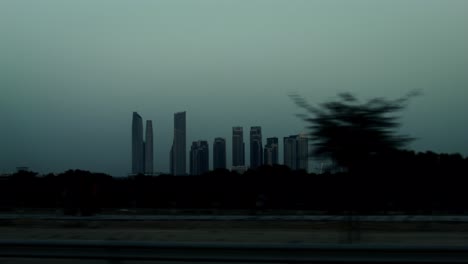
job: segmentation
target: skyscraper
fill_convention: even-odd
[[[243,139],[243,128],[241,127],[233,127],[232,132],[233,132],[232,139],[232,166],[234,167],[241,166],[245,166],[245,153],[244,149],[245,145]]]
[[[300,135],[295,135],[284,138],[284,142],[283,146],[284,150],[284,164],[293,170],[304,170],[308,171],[308,137],[304,134],[298,134]]]
[[[253,126],[255,127],[251,127],[250,134],[250,167],[252,168],[256,168],[262,165],[263,163],[263,151],[262,140],[261,127],[257,126]]]
[[[308,139],[307,134],[303,133],[302,133],[298,135],[297,140],[297,159],[298,157],[297,165],[297,169],[299,170],[303,170],[308,171],[308,162],[309,154],[308,143]]]
[[[192,144],[190,152],[190,174],[193,175],[200,175],[209,171],[209,151],[208,142],[206,141],[194,141]]]
[[[267,165],[273,165],[278,164],[278,139],[277,137],[273,137],[271,138],[267,138],[267,142],[264,149],[264,164]]]
[[[143,125],[141,116],[137,112],[133,112],[132,125],[132,174],[144,173],[144,152],[143,131]]]
[[[290,169],[295,170],[297,169],[297,146],[296,135],[292,135],[294,136],[284,137],[283,144],[283,151],[284,165],[288,166]]]
[[[226,142],[224,138],[215,138],[213,146],[213,170],[218,169],[226,169]]]
[[[186,175],[186,111],[183,112],[179,112],[174,114],[174,135],[173,144],[171,150],[171,173],[174,175]]]
[[[145,153],[144,158],[145,162],[144,163],[145,170],[145,174],[153,174],[153,136],[152,121],[147,119],[146,124],[146,131],[145,135],[144,152]]]

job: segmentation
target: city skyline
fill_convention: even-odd
[[[278,137],[273,137],[267,138],[265,148],[263,148],[262,131],[261,126],[251,126],[249,139],[250,147],[250,164],[245,164],[245,143],[243,140],[243,127],[237,126],[232,127],[232,137],[233,165],[228,167],[226,161],[226,142],[225,138],[219,137],[215,137],[213,141],[213,151],[210,156],[209,145],[208,140],[197,140],[192,142],[190,149],[186,155],[183,150],[187,136],[186,129],[186,111],[174,113],[174,138],[169,157],[170,174],[178,176],[187,174],[183,165],[184,158],[189,167],[188,175],[199,175],[211,170],[222,169],[234,170],[242,173],[248,169],[253,169],[265,165],[273,165],[280,164],[278,157],[279,150]],[[143,136],[142,118],[137,112],[133,112],[132,125],[132,174],[140,174],[155,175],[166,172],[153,170],[153,135],[152,120],[146,120],[146,126],[145,141],[142,140]],[[294,136],[284,137],[284,161],[282,164],[287,166],[294,170],[301,169],[309,171],[310,156],[308,144],[307,135],[303,133]],[[210,159],[212,162],[210,167]]]
[[[265,147],[263,149],[262,130],[261,126],[250,126],[250,163],[246,165],[245,160],[245,143],[243,140],[243,127],[235,125],[232,129],[232,145],[242,145],[240,159],[245,162],[235,166],[218,167],[243,173],[246,169],[253,169],[262,165],[284,165],[293,170],[304,170],[308,172],[319,172],[323,171],[323,160],[316,164],[312,164],[315,168],[311,170],[310,163],[316,160],[311,156],[308,137],[307,133],[302,132],[296,135],[287,136],[283,138],[283,162],[279,162],[279,156],[280,150],[277,137],[270,137],[266,139]],[[191,148],[183,155],[179,155],[180,160],[186,159],[185,165],[189,165],[189,172],[179,173],[174,170],[166,171],[159,171],[153,170],[153,135],[152,120],[146,120],[146,131],[143,135],[143,118],[137,112],[133,112],[132,123],[132,174],[141,174],[154,175],[168,173],[175,175],[199,175],[217,168],[215,165],[215,159],[219,157],[215,153],[223,153],[215,151],[216,143],[220,143],[224,144],[224,151],[226,152],[226,140],[221,137],[215,137],[214,139],[212,156],[210,155],[208,141],[204,140],[193,141]],[[176,140],[182,142],[179,146],[184,146],[186,139],[186,111],[174,113],[174,137],[173,147]],[[171,166],[173,154],[171,149],[169,166]],[[221,154],[221,159],[226,159],[226,153]],[[184,171],[183,165],[179,167],[179,171]],[[262,154],[259,158],[258,153]],[[251,157],[254,152],[255,156]]]

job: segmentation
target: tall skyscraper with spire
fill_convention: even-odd
[[[143,125],[141,116],[137,112],[133,112],[132,125],[132,174],[137,174],[144,173],[144,152],[143,131]]]
[[[145,174],[153,174],[153,134],[152,121],[147,119],[146,124],[145,142],[144,145],[145,154],[144,156],[145,160],[144,164],[145,170]]]
[[[170,155],[171,155],[170,162],[171,174],[176,175],[186,175],[186,131],[186,111],[180,112],[174,114],[174,137]]]
[[[241,127],[233,127],[232,132],[232,166],[235,167],[241,166],[245,166],[245,153],[244,149],[245,145],[243,139],[243,128]]]
[[[262,140],[262,136],[261,127],[257,126],[253,126],[255,127],[251,127],[250,134],[250,168],[256,168],[262,165],[263,163],[263,153]]]

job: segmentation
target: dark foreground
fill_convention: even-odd
[[[77,218],[37,219],[32,218],[12,219],[4,219],[0,221],[0,240],[74,240],[133,241],[156,242],[199,242],[218,243],[222,242],[243,243],[289,243],[293,244],[322,243],[330,244],[339,243],[382,244],[415,245],[429,245],[433,246],[446,245],[468,245],[468,223],[464,222],[395,221],[321,221],[272,219],[268,220],[257,220],[247,218],[243,220],[199,220],[188,218],[175,218],[171,220],[107,220],[87,218]]]
[[[324,216],[308,219],[304,216],[228,216],[218,219],[213,216],[166,216],[160,216],[163,220],[153,216],[138,217],[118,216],[72,217],[37,215],[35,217],[8,215],[3,215],[0,221],[1,258],[0,263],[22,264],[63,263],[75,264],[128,263],[215,263],[468,263],[468,224],[462,216],[445,216],[440,218],[429,216],[371,216],[361,217],[361,221],[346,221],[350,218],[335,216]],[[252,249],[245,245],[253,245]]]
[[[407,246],[357,245],[349,245],[285,244],[207,243],[156,243],[101,241],[65,241],[61,240],[45,241],[0,241],[0,256],[5,259],[27,261],[28,258],[38,262],[51,259],[70,260],[101,260],[113,263],[124,261],[152,261],[156,263],[185,262],[212,263],[388,263],[468,263],[468,252],[465,247],[429,246]]]

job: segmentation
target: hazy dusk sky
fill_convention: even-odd
[[[167,172],[169,168],[169,152],[173,136],[173,113],[187,110],[187,148],[195,139],[209,140],[211,156],[214,137],[227,138],[228,167],[231,163],[231,126],[243,126],[248,162],[250,126],[262,126],[263,138],[275,136],[280,138],[303,131],[306,124],[294,115],[301,112],[287,96],[291,93],[301,94],[312,103],[319,103],[332,98],[339,92],[348,91],[364,99],[379,96],[390,98],[399,97],[414,89],[422,89],[423,95],[414,99],[402,114],[402,132],[418,139],[407,147],[416,150],[468,154],[468,14],[468,0],[184,0],[149,1],[97,0],[0,0],[0,173],[13,172],[17,166],[29,166],[31,170],[45,173],[77,168],[123,176],[131,170],[131,120],[133,111],[138,111],[143,118],[153,120],[155,157],[155,170]],[[282,162],[282,142],[279,155]]]

